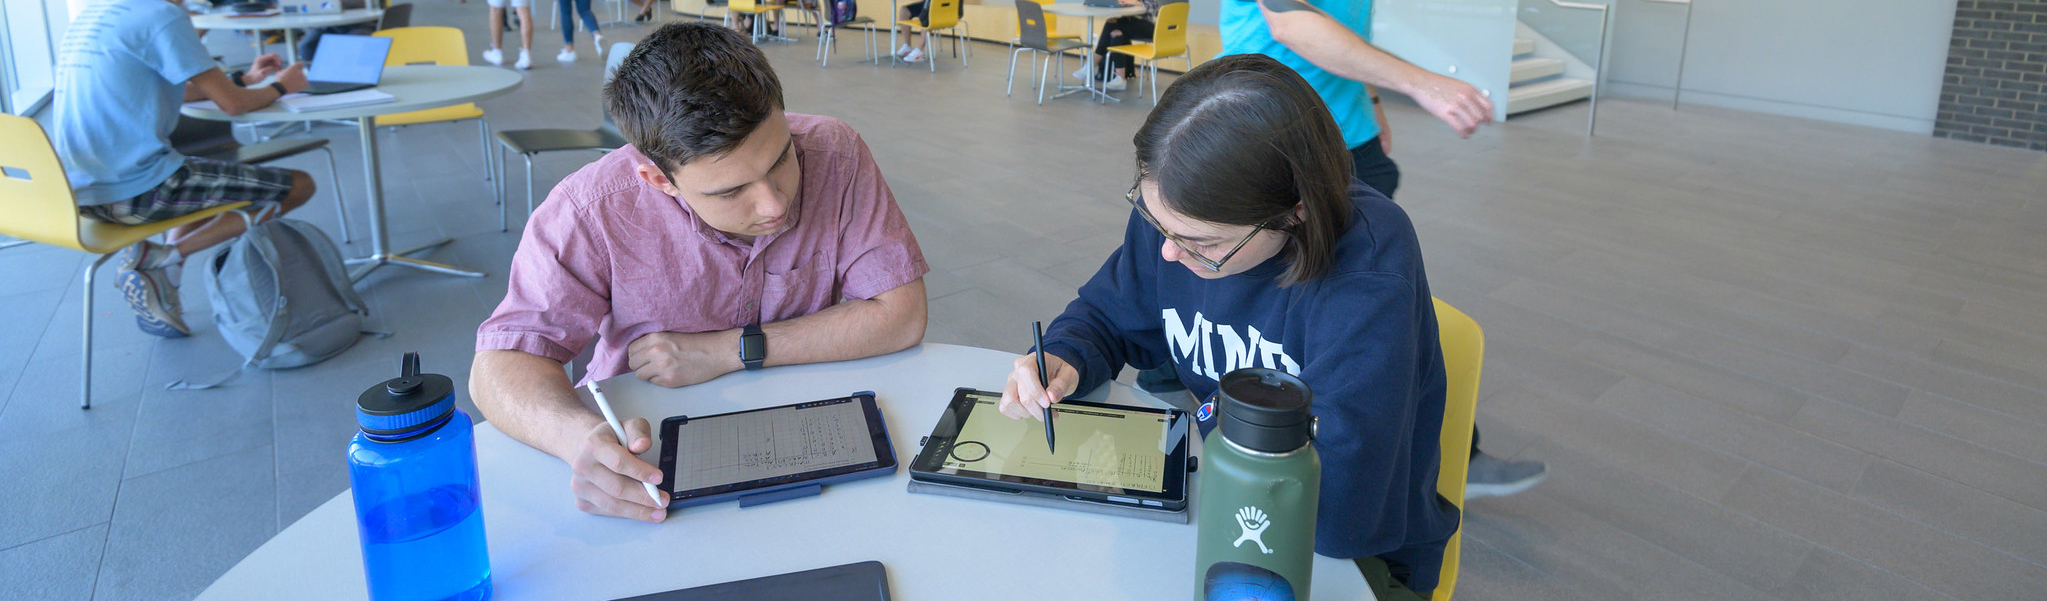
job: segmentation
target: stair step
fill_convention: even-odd
[[[1512,61],[1510,83],[1515,84],[1560,74],[1565,70],[1565,64],[1563,60],[1551,58],[1525,58]]]
[[[1518,56],[1528,54],[1534,52],[1535,48],[1535,44],[1534,40],[1525,38],[1518,38],[1514,40],[1513,51],[1513,55]]]
[[[1510,87],[1507,113],[1510,115],[1548,107],[1588,97],[1593,93],[1593,82],[1581,79],[1561,78],[1543,82]]]

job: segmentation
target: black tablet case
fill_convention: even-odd
[[[1068,499],[1061,495],[1030,492],[1019,492],[1015,493],[921,481],[913,479],[908,482],[908,491],[914,493],[1017,504],[1115,516],[1136,518],[1182,524],[1191,523],[1193,505],[1192,484],[1194,474],[1189,473],[1189,504],[1185,511],[1167,511]]]
[[[664,592],[621,599],[616,601],[888,601],[890,597],[884,566],[875,560],[857,563]]]

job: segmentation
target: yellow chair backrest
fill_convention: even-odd
[[[81,239],[76,201],[59,157],[40,124],[29,118],[0,114],[0,234],[66,248],[88,250]]]
[[[757,10],[757,3],[753,0],[730,0],[728,4],[728,10],[743,12],[752,12]]]
[[[929,17],[929,23],[926,29],[942,29],[954,27],[959,23],[961,8],[960,4],[961,0],[927,0],[926,10]]]
[[[392,46],[386,62],[386,66],[398,66],[424,63],[446,66],[469,66],[465,40],[461,30],[452,27],[436,26],[416,26],[379,30],[372,35],[392,39]]]
[[[1181,55],[1187,51],[1187,33],[1189,2],[1177,2],[1163,5],[1159,9],[1153,40],[1155,51],[1153,56],[1160,58]]]
[[[1043,21],[1048,35],[1060,33],[1057,26],[1057,15],[1046,13],[1043,16]],[[1032,0],[1039,4],[1049,6],[1059,0]]]
[[[1437,298],[1434,302],[1446,375],[1446,399],[1441,438],[1441,454],[1438,478],[1438,492],[1462,510],[1465,504],[1464,498],[1478,391],[1482,370],[1484,347],[1484,335],[1479,325],[1466,314]],[[1439,583],[1432,596],[1435,601],[1449,601],[1454,590],[1458,573],[1462,524],[1446,545]]]

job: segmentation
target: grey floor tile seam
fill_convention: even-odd
[[[1718,499],[1707,499],[1682,489],[1676,488],[1655,480],[1643,478],[1647,485],[1663,487],[1676,493],[1702,500],[1722,508],[1782,535],[1807,544],[1817,549],[1826,549],[1878,571],[1925,587],[1923,583],[1867,561],[1844,549],[1838,549],[1821,543],[1777,525],[1763,520],[1746,512],[1727,506]],[[1700,563],[1692,557],[1666,547],[1615,524],[1615,528],[1649,545],[1683,558],[1687,561],[1706,569],[1738,579],[1738,575],[1730,574]],[[1759,468],[1801,481],[1806,481],[1794,475],[1742,458],[1748,465],[1744,471]],[[1902,519],[1915,523],[1919,522],[1883,507],[1873,505],[1864,501],[1854,500],[1883,512],[1890,513]],[[1599,462],[1600,467],[1625,471],[1602,458],[1592,456],[1593,460]],[[1587,515],[1592,519],[1603,521],[1598,516],[1589,514],[1565,502],[1565,507],[1572,511]],[[1572,445],[1550,437],[1552,443],[1568,446]],[[1931,591],[1951,599],[1954,597],[1927,587]],[[1972,539],[1956,536],[1973,544],[1984,546]],[[1826,488],[1822,485],[1814,484],[1821,489],[1846,495]],[[2006,555],[2011,555],[2000,550],[1990,549]],[[1590,454],[1580,448],[1578,452]],[[1769,591],[1762,591],[1767,594],[1776,595]],[[1541,493],[1540,489],[1531,492]],[[1943,530],[1939,530],[1944,533],[1953,534]]]
[[[1515,555],[1488,542],[1484,538],[1465,531],[1460,524],[1459,533],[1461,537],[1460,544],[1466,548],[1477,546],[1482,547],[1532,571],[1549,577],[1557,580],[1557,575],[1528,562],[1523,558]],[[1463,573],[1460,565],[1460,574]]]
[[[1589,520],[1604,523],[1622,534],[1644,545],[1670,554],[1700,569],[1727,577],[1735,582],[1748,585],[1750,589],[1768,595],[1768,591],[1764,591],[1741,580],[1740,575],[1727,572],[1700,562],[1694,557],[1670,548],[1619,525],[1608,522],[1597,515],[1585,511],[1565,500],[1557,499],[1557,504],[1565,510],[1584,517]],[[1734,513],[1769,528],[1782,532],[1801,542],[1807,543],[1815,548],[1828,548],[1819,544],[1747,515],[1739,512]],[[1663,487],[1677,493],[1702,499],[1704,498],[1653,480],[1643,479],[1647,485]],[[1594,457],[1603,467],[1617,469],[1619,468],[1602,459]],[[1521,494],[1548,494],[1539,488]],[[1468,498],[1463,512],[1473,511]],[[1503,555],[1514,557],[1513,555],[1502,551]],[[1519,557],[1515,557],[1516,561],[1521,561]],[[1536,570],[1546,574],[1550,572]]]
[[[2047,562],[2033,560],[1999,548],[1985,544],[1968,535],[1960,534],[1934,524],[1923,521],[1857,497],[1850,491],[1834,491],[1826,490],[1847,498],[1851,501],[1891,514],[1910,523],[1926,527],[1935,531],[1952,536],[2021,562],[2047,571]],[[1921,469],[1911,465],[1899,463],[1901,467],[1938,478],[1944,478],[1938,474]],[[1973,490],[1994,496],[1995,493],[1969,487]],[[2004,499],[2022,507],[2032,507],[2026,504]],[[1795,477],[1777,470],[1770,470],[1786,476]],[[2032,508],[2046,513],[2047,509]]]
[[[1842,337],[1832,332],[1812,329],[1801,324],[1752,313],[1739,308],[1729,308],[1728,311],[1736,315],[1761,322],[1775,324],[1781,327],[1797,328],[1812,334],[1843,342],[1850,345],[1851,350],[1855,347],[1861,347],[1884,354],[1901,356],[1908,360],[1921,361],[1946,369],[1961,371],[1970,375],[1998,382],[2026,390],[2047,394],[2047,389],[2042,389],[2029,384],[1987,374],[1966,367],[1934,363],[1924,358],[1912,357],[1911,353],[1870,344],[1865,341]],[[1843,366],[1834,367],[1864,376],[1876,378],[1884,382],[1931,394],[1936,393],[1908,383],[1894,381],[1879,373],[1870,373]],[[1652,293],[1668,295],[1682,292],[1649,287],[1641,282],[1628,282],[1629,285],[1643,286]],[[1725,338],[1723,334],[1707,331],[1708,334]],[[1638,256],[1627,260],[1646,261]],[[1735,339],[1738,343],[1749,344],[1745,341]],[[1967,403],[1967,399],[1955,399]]]
[[[69,535],[96,527],[102,526],[107,524],[107,522],[101,522],[87,525],[68,531],[60,532],[30,540],[23,541],[0,549],[1,552],[44,541],[53,538]]]
[[[1827,394],[1805,389],[1793,384],[1782,382],[1735,367],[1708,361],[1691,353],[1658,345],[1649,345],[1654,348],[1754,379],[1779,385],[1813,398],[1823,398],[1839,403],[1866,409],[1861,404],[1837,398]],[[1638,321],[1658,322],[1662,325],[1702,334],[1743,346],[1755,346],[1748,342],[1713,331],[1676,324],[1652,317],[1640,314],[1631,308],[1608,304],[1601,299],[1583,296],[1569,290],[1559,290],[1564,294],[1568,294],[1587,304],[1603,304],[1606,311],[1629,314]],[[1967,402],[1899,382],[1893,382],[1876,373],[1869,373],[1836,364],[1813,361],[1826,369],[1836,370],[1911,390],[1916,390],[1939,398],[1961,402]],[[1522,306],[1523,310],[1534,311],[1573,324],[1600,335],[1642,344],[1646,344],[1612,332],[1606,331],[1599,325],[1585,323],[1568,317],[1547,312],[1537,308]],[[1995,448],[1983,447],[1991,451],[2047,468],[2047,464]],[[1904,424],[1912,425],[1895,417],[1877,414]],[[1946,434],[1928,429],[1931,434],[1944,435]],[[2026,419],[2021,417],[2011,416],[2015,419]],[[1978,407],[1987,411],[1996,410]]]

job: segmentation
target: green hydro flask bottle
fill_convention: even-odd
[[[1204,438],[1197,506],[1196,600],[1303,601],[1309,599],[1321,470],[1318,453],[1310,443],[1316,426],[1311,413],[1312,391],[1297,377],[1267,368],[1243,368],[1224,375],[1214,397],[1218,426]]]

